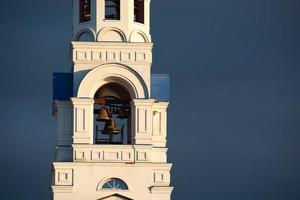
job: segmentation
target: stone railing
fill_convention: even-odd
[[[167,148],[155,148],[150,145],[83,145],[77,144],[73,146],[73,158],[74,162],[98,162],[109,163],[113,162],[126,163],[167,163]]]

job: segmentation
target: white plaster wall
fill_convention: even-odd
[[[151,145],[100,145],[98,144],[94,145],[74,144],[73,147],[73,162],[106,163],[167,163],[167,148],[155,147]]]
[[[110,72],[110,76],[113,77],[114,73],[119,75],[122,69],[123,77],[137,77],[134,79],[139,79],[137,83],[132,80],[134,85],[145,84],[145,91],[150,97],[151,85],[151,73],[152,57],[152,53],[153,43],[146,43],[119,43],[97,42],[72,42],[72,55],[74,78],[74,95],[78,94],[78,89],[85,76],[92,71],[97,68],[102,67],[111,67],[111,69],[107,68],[105,69],[105,73]],[[144,98],[148,96],[146,94],[145,97],[131,97],[134,98]],[[101,76],[102,80],[108,77]],[[116,72],[114,72],[116,67],[119,67]],[[126,67],[127,72],[123,71]],[[99,81],[101,80],[99,77]]]
[[[55,176],[53,190],[57,192],[53,195],[55,200],[64,200],[68,199],[77,200],[96,200],[116,193],[135,200],[168,200],[172,189],[170,186],[170,174],[171,164],[124,164],[112,163],[108,164],[72,163],[54,163]],[[129,190],[100,190],[101,186],[108,178],[118,178],[123,180],[128,186]],[[158,189],[161,192],[157,192]]]

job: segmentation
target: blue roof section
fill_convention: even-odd
[[[53,72],[53,100],[69,100],[73,95],[73,73],[59,73],[55,72],[54,74]]]
[[[151,97],[160,101],[170,101],[170,79],[169,74],[152,74],[151,77]]]

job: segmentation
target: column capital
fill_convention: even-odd
[[[157,100],[153,99],[132,99],[131,104],[131,105],[136,106],[136,105],[140,106],[138,105],[148,106],[152,106],[155,102]]]
[[[90,98],[78,98],[75,97],[71,98],[71,100],[74,106],[75,104],[77,105],[81,105],[79,104],[85,105],[89,105],[94,103],[94,99]]]

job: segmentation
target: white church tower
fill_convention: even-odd
[[[58,123],[58,129],[55,158],[52,175],[52,199],[58,200],[170,200],[173,189],[170,185],[170,176],[171,164],[167,162],[167,110],[169,99],[169,78],[166,74],[151,74],[152,56],[152,42],[150,32],[150,0],[73,0],[73,39],[71,43],[73,68],[71,73],[54,73],[54,113]]]

